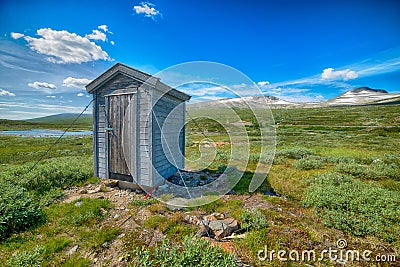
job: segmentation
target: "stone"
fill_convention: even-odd
[[[222,220],[225,219],[225,215],[222,213],[215,212],[210,215],[214,217],[218,220]]]
[[[85,189],[83,189],[78,192],[81,194],[86,194],[89,192]]]
[[[208,215],[203,217],[204,220],[209,222],[210,221],[214,221],[218,219],[212,214],[213,215]]]
[[[103,217],[107,212],[104,208],[100,208],[100,211],[102,215]]]
[[[114,219],[117,219],[121,216],[119,214],[115,214],[114,217]]]
[[[118,185],[118,180],[113,180],[112,179],[108,180],[105,184],[106,186],[113,187],[117,187]]]
[[[227,218],[229,219],[211,221],[208,225],[209,227],[213,232],[216,238],[220,239],[230,235],[235,231],[239,229],[239,225],[236,219],[232,218]]]
[[[206,237],[210,235],[211,237],[212,233],[213,232],[211,232],[209,227],[206,225],[200,225],[199,229],[197,233],[197,235],[199,235],[201,237]]]
[[[74,204],[77,208],[78,207],[84,202],[81,201],[79,201]]]
[[[374,164],[376,164],[382,162],[382,160],[378,159],[376,159],[371,162]]]
[[[77,251],[79,247],[79,245],[75,245],[75,246],[71,248],[71,249],[66,252],[67,255],[71,255]]]
[[[231,190],[226,194],[231,195],[235,195],[236,194],[235,190],[231,189],[233,190]]]
[[[246,237],[246,234],[245,233],[241,234],[237,234],[233,233],[232,235],[222,238],[225,240],[234,239],[242,239]]]
[[[186,215],[184,221],[189,224],[196,225],[197,225],[199,221],[197,217],[193,215]]]
[[[87,193],[89,194],[93,194],[97,193],[101,191],[101,187],[99,186],[100,187],[96,187],[96,188],[92,190],[88,190]]]

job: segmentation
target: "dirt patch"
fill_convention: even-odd
[[[105,213],[105,217],[99,225],[100,229],[107,227],[121,228],[121,232],[117,238],[110,242],[103,244],[100,248],[93,251],[88,251],[84,256],[92,260],[92,266],[127,266],[128,264],[124,259],[123,249],[124,245],[123,237],[133,231],[142,232],[144,240],[149,239],[149,244],[156,242],[163,237],[161,233],[148,233],[142,227],[143,221],[147,219],[151,214],[144,206],[137,209],[133,209],[130,204],[134,199],[143,199],[144,193],[139,190],[133,191],[129,189],[125,190],[115,187],[109,186],[115,184],[111,180],[103,179],[96,184],[92,184],[81,187],[72,187],[65,190],[65,195],[61,202],[64,203],[70,203],[80,198],[88,198],[107,199],[112,203],[112,207]]]
[[[142,245],[147,247],[156,245],[161,243],[165,237],[163,233],[156,229],[147,229],[143,227],[143,223],[154,214],[145,206],[133,206],[131,203],[135,200],[143,200],[145,195],[144,191],[128,189],[120,189],[114,181],[106,179],[102,179],[98,183],[80,187],[72,187],[65,190],[65,195],[61,202],[66,203],[70,203],[81,198],[90,198],[107,199],[111,202],[112,206],[108,211],[104,211],[104,218],[99,225],[99,229],[106,228],[119,228],[121,231],[117,238],[104,244],[99,249],[84,252],[80,252],[92,261],[92,266],[128,266],[126,248],[130,249]],[[261,195],[226,195],[222,197],[222,201],[237,200],[241,200],[243,204],[243,208],[251,210],[256,209],[273,209],[277,210],[281,209],[278,205],[270,203]],[[211,239],[211,245],[218,245],[225,251],[238,255],[234,243],[231,241],[219,242],[215,239]],[[132,234],[134,234],[136,240],[130,245]],[[161,209],[162,213],[167,212]]]

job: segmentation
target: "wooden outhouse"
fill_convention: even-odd
[[[150,188],[162,183],[164,179],[176,173],[178,169],[184,169],[184,148],[185,102],[191,99],[188,95],[164,84],[157,78],[123,64],[117,63],[86,86],[87,92],[93,95],[93,107],[94,173],[96,177],[115,179],[133,183]]]

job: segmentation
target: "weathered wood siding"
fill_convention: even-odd
[[[137,93],[129,95],[130,99],[129,104],[125,111],[125,116],[123,124],[122,143],[122,147],[123,151],[124,159],[129,170],[130,174],[132,178],[131,182],[140,183],[138,175],[138,159],[137,155],[138,133],[138,122],[137,124],[139,114],[138,109]]]
[[[138,140],[138,145],[136,145],[136,149],[138,165],[138,177],[140,185],[152,187],[153,183],[151,173],[151,164],[152,160],[151,141],[152,132],[151,125],[151,95],[148,88],[143,85],[138,92],[138,106],[137,110],[138,114],[137,120],[139,137]]]
[[[153,113],[153,121],[152,125],[153,129],[152,145],[153,165],[153,179],[155,183],[162,181],[162,178],[166,178],[176,173],[177,169],[182,169],[184,165],[183,146],[184,148],[184,135],[185,111],[184,102],[175,98],[165,94],[161,96],[159,92],[153,91],[153,97],[154,101],[158,101],[154,104]]]

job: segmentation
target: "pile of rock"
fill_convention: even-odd
[[[220,213],[212,213],[211,215],[203,216],[201,219],[193,215],[186,215],[185,220],[188,224],[198,225],[199,227],[198,235],[208,237],[214,238],[218,240],[222,239],[231,235],[236,231],[240,229],[239,224],[236,219],[230,217],[226,218],[224,214]]]
[[[219,178],[221,174],[217,172],[215,173],[211,173],[207,171],[185,171],[181,170],[181,171],[176,173],[167,179],[170,182],[176,185],[184,186],[185,185],[188,187],[196,187],[205,185],[210,183],[214,181]]]

